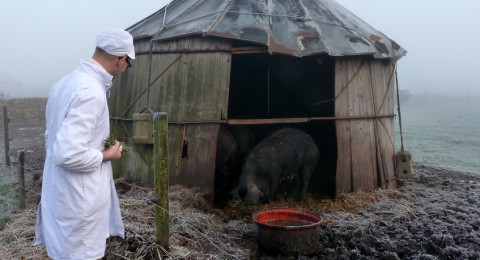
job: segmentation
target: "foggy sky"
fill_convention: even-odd
[[[10,97],[47,97],[49,89],[55,81],[75,69],[80,59],[91,57],[95,46],[95,36],[101,29],[109,27],[127,28],[163,7],[169,0],[141,0],[137,1],[117,0],[94,1],[90,0],[44,0],[42,1],[1,1],[0,6],[2,13],[0,17],[1,30],[0,51],[1,49],[0,91],[4,91]],[[455,2],[444,0],[388,0],[336,0],[341,4],[365,21],[395,41],[409,52],[398,63],[399,83],[400,89],[409,89],[415,94],[451,94],[459,96],[480,96],[480,53],[477,49],[477,45],[480,41],[480,19],[478,13],[480,9],[480,0],[460,0]]]

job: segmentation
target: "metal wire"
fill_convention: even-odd
[[[24,187],[23,187],[17,183],[17,179],[16,177],[13,169],[12,169],[8,172],[10,172],[12,179],[12,185],[29,193],[39,195],[40,197],[41,193],[31,190],[27,189]],[[19,167],[29,171],[37,171],[34,169],[28,168],[24,166],[20,166],[16,161],[13,161],[12,164],[13,165],[18,168]],[[10,157],[12,158],[11,155]]]
[[[183,223],[188,226],[193,230],[199,234],[204,238],[210,242],[214,247],[223,252],[223,253],[232,257],[235,259],[240,259],[232,255],[221,248],[214,243],[211,239],[206,236],[200,231],[194,227],[188,224],[189,223]],[[168,213],[170,215],[177,215],[181,216],[181,214],[173,214],[169,211],[163,208],[157,204],[151,202],[151,204],[163,211]]]
[[[217,245],[217,244],[204,234],[193,226],[188,224],[189,223],[183,223],[186,225],[201,236],[202,237],[206,239],[209,243],[220,251],[224,254],[227,255],[233,259],[239,259],[239,258],[227,252],[223,249]],[[38,195],[42,194],[31,190],[28,190],[23,187],[22,187],[16,183],[17,180],[15,176],[14,170],[13,168],[9,168],[10,175],[12,179],[12,184],[10,185],[13,185],[30,193]],[[182,214],[177,214],[172,212],[165,209],[159,205],[150,201],[146,204],[151,204],[155,207],[163,211],[168,213],[169,215],[178,216],[182,216]],[[15,167],[20,167],[30,171],[35,171],[35,169],[30,168],[18,165],[18,163],[14,161],[13,160],[12,165],[15,165]],[[8,202],[5,202],[5,204],[10,206],[11,207],[17,207],[19,206]],[[167,251],[162,247],[162,251],[166,254],[168,255],[168,251]],[[157,246],[161,247],[161,246],[157,244],[156,246]],[[121,255],[116,255],[119,256]]]

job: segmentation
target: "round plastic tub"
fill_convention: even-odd
[[[253,214],[253,218],[255,225],[255,230],[256,240],[260,248],[264,251],[271,254],[279,254],[288,256],[305,255],[309,255],[314,253],[318,250],[319,244],[320,225],[322,220],[319,216],[311,212],[305,210],[288,208],[270,208],[257,211]]]

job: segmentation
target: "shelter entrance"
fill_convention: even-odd
[[[285,127],[292,127],[300,129],[312,136],[320,150],[320,160],[316,172],[311,178],[309,192],[320,195],[335,196],[335,179],[337,156],[335,120],[314,120],[320,118],[334,117],[334,76],[335,70],[334,59],[326,55],[311,56],[302,58],[264,53],[251,53],[249,54],[232,54],[231,73],[229,95],[228,120],[227,128],[247,128],[253,133],[255,145],[275,130]],[[243,162],[236,162],[236,175],[239,176]]]
[[[333,100],[334,92],[334,60],[328,56],[313,56],[300,58],[288,56],[262,54],[250,54],[232,55],[232,62],[230,86],[228,119],[255,119],[276,118],[329,117],[334,116],[334,104]]]

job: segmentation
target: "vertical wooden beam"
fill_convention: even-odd
[[[337,158],[336,181],[336,194],[347,193],[352,192],[352,179],[351,136],[351,130],[350,120],[335,120],[336,127],[337,147]],[[335,61],[335,116],[340,117],[349,116],[349,90],[347,86],[350,78],[349,67],[350,59],[345,57],[337,57]]]
[[[167,114],[163,112],[153,114],[154,163],[154,174],[155,184],[154,188],[156,196],[156,205],[155,209],[156,223],[156,239],[158,244],[164,248],[168,248],[169,240],[169,218],[168,187],[169,180],[168,161],[168,121]]]
[[[8,108],[7,106],[3,106],[3,110],[4,126],[4,132],[5,148],[6,164],[7,166],[11,166],[11,162],[9,154],[10,149],[9,136],[9,130],[8,126],[9,122],[8,113]]]
[[[379,169],[383,170],[381,178],[382,184],[383,187],[389,189],[396,188],[396,180],[394,172],[394,168],[393,159],[395,154],[394,133],[394,118],[379,118],[374,121],[376,122],[377,138],[379,152],[378,161]],[[394,114],[394,96],[395,86],[394,73],[395,63],[383,61],[375,60],[370,63],[374,69],[371,70],[372,76],[372,83],[376,99],[376,114]]]
[[[350,121],[351,129],[352,177],[352,189],[354,192],[361,191],[369,191],[376,188],[377,175],[376,152],[375,146],[374,119],[359,119]],[[366,116],[374,113],[372,102],[370,71],[369,63],[372,58],[368,57],[354,57],[358,60],[355,62],[351,62],[352,67],[350,67],[351,71],[350,77],[351,83],[349,87],[349,108],[350,116]]]
[[[19,205],[20,209],[25,209],[25,184],[24,167],[24,163],[25,159],[24,152],[22,149],[21,151],[17,151],[17,165],[19,176],[19,201],[20,201]]]
[[[383,160],[383,156],[384,156],[381,152],[380,139],[379,135],[380,135],[379,129],[380,122],[379,124],[380,119],[374,119],[374,124],[375,144],[377,167],[377,186],[378,186],[384,189],[386,188],[385,181]],[[383,88],[384,86],[376,83],[380,77],[377,75],[378,65],[375,60],[370,62],[370,76],[371,82],[372,102],[374,110],[374,114],[376,115],[380,112],[379,107],[379,97],[377,96],[378,88]],[[383,80],[383,77],[380,79]]]

